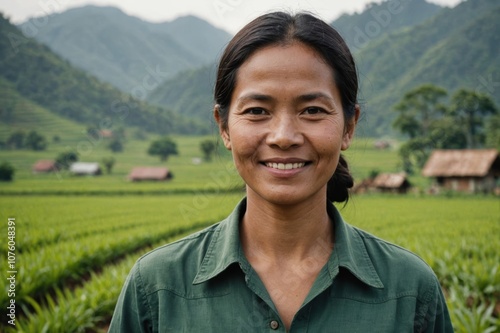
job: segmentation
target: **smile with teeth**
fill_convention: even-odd
[[[304,167],[306,163],[302,162],[303,163],[275,163],[269,162],[264,164],[266,165],[266,166],[271,168],[283,170],[295,169]]]

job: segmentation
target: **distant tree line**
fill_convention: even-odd
[[[46,149],[48,144],[47,140],[44,136],[33,130],[27,133],[21,130],[16,130],[18,131],[13,132],[2,145],[7,149],[18,150],[23,149],[27,149],[37,151],[42,151]]]
[[[493,101],[488,95],[478,92],[465,89],[460,89],[453,94],[447,103],[445,103],[448,93],[445,89],[431,84],[424,84],[406,93],[399,103],[393,107],[397,115],[392,126],[408,137],[407,141],[401,145],[399,152],[405,170],[411,173],[416,168],[422,167],[433,149],[468,149],[488,147],[494,147],[500,149],[500,115],[497,107]]]

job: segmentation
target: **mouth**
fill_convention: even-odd
[[[303,168],[307,163],[306,162],[292,163],[282,163],[266,162],[265,165],[270,168],[282,170],[287,170]]]

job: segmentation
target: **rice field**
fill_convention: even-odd
[[[140,255],[153,248],[216,222],[225,217],[242,197],[242,193],[209,194],[201,191],[195,194],[95,196],[2,196],[0,219],[5,222],[0,230],[6,236],[8,218],[16,218],[16,300],[17,312],[15,332],[98,332],[105,331],[124,280],[133,263]],[[437,197],[370,195],[354,197],[346,207],[339,207],[345,219],[350,223],[385,239],[414,251],[430,264],[440,279],[452,316],[453,323],[457,332],[494,332],[499,329],[500,291],[500,237],[500,204],[494,197]],[[4,310],[8,304],[7,292],[3,292],[0,301]],[[3,278],[1,288],[7,291],[9,282]],[[6,258],[8,253],[4,251],[0,256]],[[5,330],[11,329],[4,321]]]

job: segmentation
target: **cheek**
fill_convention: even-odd
[[[254,130],[250,127],[246,126],[238,126],[238,122],[234,122],[236,123],[230,124],[229,136],[229,140],[234,159],[235,161],[247,159],[256,153],[260,140],[260,135]]]

